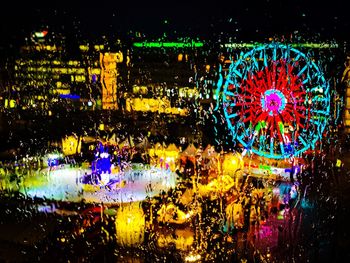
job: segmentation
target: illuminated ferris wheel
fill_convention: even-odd
[[[330,97],[329,86],[322,71],[313,58],[290,46],[278,43],[273,43],[259,46],[240,56],[236,61],[231,64],[223,86],[222,106],[228,127],[232,134],[234,140],[238,141],[245,149],[269,158],[280,159],[298,155],[310,148],[314,148],[316,142],[320,139],[327,124],[330,112]]]

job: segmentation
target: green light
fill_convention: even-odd
[[[222,46],[228,48],[252,48],[258,45],[262,45],[261,44],[245,43],[226,43]]]
[[[338,48],[338,44],[332,43],[331,44],[325,43],[301,43],[297,44],[297,43],[295,44],[291,44],[292,47],[297,47],[314,48],[321,48],[319,49],[326,48]]]
[[[271,167],[272,166],[259,164],[259,169],[266,170],[270,172],[272,172]]]
[[[138,42],[137,43],[133,43],[134,47],[141,47],[144,45],[142,43]]]
[[[198,42],[192,41],[190,42],[137,42],[133,43],[133,46],[136,47],[156,48],[162,48],[160,47],[169,48],[182,48],[189,47],[187,48],[196,47],[203,47],[204,43],[202,42]]]

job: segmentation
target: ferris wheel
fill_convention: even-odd
[[[222,104],[224,115],[229,129],[235,141],[237,141],[247,150],[262,156],[275,159],[281,159],[299,155],[310,148],[314,148],[317,142],[321,138],[328,121],[330,113],[330,96],[329,85],[323,73],[315,60],[310,54],[306,54],[288,45],[277,43],[272,43],[259,46],[245,53],[241,53],[240,57],[230,65],[226,78],[223,85]]]

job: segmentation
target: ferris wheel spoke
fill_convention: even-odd
[[[252,57],[253,67],[252,67],[255,71],[259,71],[259,69],[258,62],[257,62],[255,57],[254,56]]]
[[[268,65],[266,53],[267,52],[263,51],[263,63],[264,67],[268,67]]]
[[[309,121],[311,123],[315,124],[316,126],[321,125],[321,122],[320,122],[316,119],[311,118]]]
[[[287,111],[290,115],[291,117],[292,115],[293,113],[295,117],[299,119],[302,118],[302,119],[306,119],[306,116],[299,112],[293,107],[294,108],[290,108],[286,109],[286,113]]]
[[[232,79],[231,81],[231,77],[229,75],[226,79],[226,85],[227,87],[232,86],[236,85],[235,84],[235,83]]]
[[[281,120],[282,118],[283,123],[291,123],[291,122],[294,118],[286,111],[285,110],[284,114],[281,115]]]
[[[308,65],[305,65],[299,72],[297,75],[299,78],[303,72],[308,68]]]
[[[283,142],[279,142],[281,143],[279,144],[280,146],[282,156],[283,155],[285,154],[284,147],[284,146]]]
[[[270,127],[269,126],[270,133],[270,137],[273,138],[274,136],[274,119],[269,115],[268,115],[267,119],[266,123],[267,122]]]
[[[228,106],[227,104],[227,108],[232,108],[238,106],[240,106],[245,105],[243,103],[239,102],[231,102],[231,104],[230,102]]]
[[[310,80],[307,78],[300,83],[303,84],[303,85],[308,83]]]
[[[273,58],[272,56],[273,61],[276,61],[277,54],[277,50],[276,45],[273,49]]]
[[[253,146],[254,142],[256,138],[256,137],[255,133],[252,138],[249,142],[248,144],[250,147],[251,149]]]
[[[299,97],[307,93],[303,90],[292,90],[291,93],[292,93],[294,97]]]
[[[270,139],[270,155],[273,156],[274,150],[274,139],[272,136]]]
[[[257,90],[252,94],[254,97],[255,98],[259,98],[263,92],[259,89]]]
[[[264,111],[263,113],[261,110],[257,110],[259,111],[255,114],[257,115],[256,120],[259,121],[263,121],[265,122],[267,118],[268,114],[268,113]]]
[[[267,82],[266,80],[267,86],[267,87],[271,87],[272,83],[271,82],[271,77],[270,76],[268,67],[265,68],[265,73],[264,71],[266,78]]]
[[[305,106],[297,105],[296,104],[295,109],[302,111],[302,112],[306,111],[306,107]]]
[[[308,147],[309,146],[305,140],[300,134],[299,137],[298,137],[302,144],[306,147]]]
[[[295,116],[299,119],[299,123],[300,121],[300,119],[302,119],[306,120],[306,116],[300,113],[295,110],[294,111]]]
[[[249,117],[244,118],[243,121],[245,123],[249,122],[253,120],[252,115],[249,115]]]
[[[299,53],[296,58],[293,59],[293,61],[292,66],[295,67],[295,64],[298,63],[301,55]]]
[[[278,115],[277,115],[275,119],[274,119],[276,126],[277,134],[280,142],[283,142],[283,130],[284,128],[283,123]]]
[[[277,73],[277,66],[275,61],[272,65],[272,76],[271,74],[272,80],[272,86],[270,87],[276,88],[277,85],[276,84],[277,80],[276,82],[276,75],[278,78]]]
[[[260,135],[259,140],[259,151],[263,151],[265,150],[266,142],[267,139],[265,135]]]
[[[291,50],[289,46],[287,46],[287,47],[284,51],[282,56],[284,60],[287,60],[290,56],[290,52]]]
[[[238,70],[234,69],[233,68],[233,73],[240,77],[241,79],[242,77],[242,72],[241,74]]]
[[[240,114],[238,113],[234,113],[229,115],[228,114],[227,118],[232,119],[238,116]]]

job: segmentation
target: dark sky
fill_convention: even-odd
[[[348,10],[342,1],[330,1],[300,0],[288,1],[280,0],[242,1],[217,1],[207,4],[203,1],[166,1],[162,2],[117,0],[113,1],[109,0],[103,1],[62,0],[49,2],[28,1],[25,5],[17,1],[9,2],[5,8],[1,8],[0,13],[1,43],[9,43],[22,39],[32,31],[47,25],[51,30],[60,31],[64,33],[88,38],[120,33],[121,32],[140,31],[149,36],[159,36],[166,32],[170,35],[178,34],[199,36],[205,38],[215,37],[222,32],[227,36],[232,35],[245,40],[253,40],[267,38],[274,35],[288,35],[296,31],[310,37],[318,35],[327,39],[333,38],[342,40],[350,38]]]

